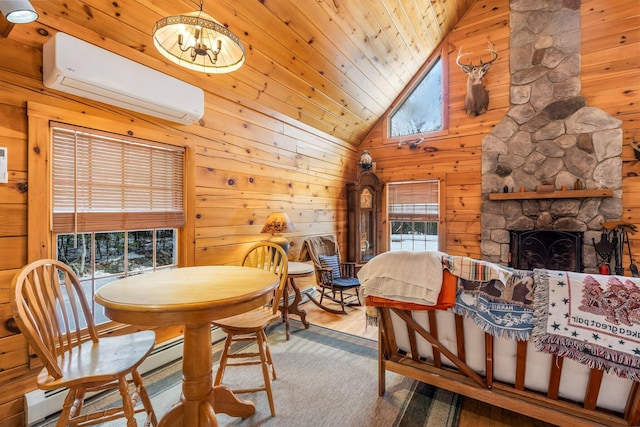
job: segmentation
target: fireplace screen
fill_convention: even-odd
[[[530,230],[528,231],[510,231],[511,266],[518,269],[531,270],[538,268],[567,271],[582,272],[582,244],[583,236],[582,232],[570,232],[551,230]]]

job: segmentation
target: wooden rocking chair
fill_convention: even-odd
[[[355,263],[342,263],[339,246],[335,235],[323,235],[308,238],[304,241],[300,254],[300,262],[312,260],[315,267],[317,283],[320,294],[319,301],[307,293],[310,300],[319,307],[329,312],[337,314],[347,314],[345,307],[350,306],[361,306],[359,295],[360,283],[355,274]],[[340,305],[340,309],[335,309],[322,303],[326,298]]]

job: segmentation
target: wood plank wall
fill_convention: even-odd
[[[37,371],[29,368],[30,354],[23,336],[6,329],[5,321],[11,317],[9,287],[14,273],[33,257],[50,255],[50,241],[34,243],[36,232],[27,230],[28,200],[41,199],[42,194],[29,196],[28,188],[39,186],[28,181],[28,130],[34,131],[36,118],[28,120],[27,111],[37,109],[37,117],[65,118],[77,124],[125,134],[140,135],[187,147],[191,184],[187,190],[187,225],[183,231],[186,237],[182,245],[183,265],[238,264],[242,253],[254,242],[268,239],[260,231],[269,213],[275,210],[288,212],[298,231],[287,236],[292,242],[291,259],[296,259],[305,236],[329,233],[337,234],[346,251],[346,183],[355,177],[357,150],[351,145],[297,122],[264,114],[209,93],[205,97],[205,116],[201,125],[179,126],[46,89],[41,84],[41,51],[0,36],[0,58],[21,57],[20,61],[0,61],[0,146],[8,147],[9,183],[0,185],[0,350],[0,427],[23,426],[25,422],[23,394],[34,388]],[[179,327],[158,332],[158,342],[180,333]],[[47,222],[45,213],[41,221]]]
[[[21,335],[9,332],[3,322],[11,316],[8,305],[10,281],[17,269],[26,263],[28,254],[27,203],[28,190],[27,143],[28,131],[27,100],[87,114],[108,117],[125,130],[136,123],[152,131],[166,133],[169,140],[185,139],[194,165],[195,185],[190,189],[189,234],[194,237],[186,244],[187,263],[195,265],[214,263],[232,264],[238,262],[240,253],[251,243],[264,238],[259,232],[269,212],[283,209],[291,215],[298,231],[289,236],[293,243],[292,258],[296,258],[304,236],[326,233],[338,233],[344,248],[346,241],[346,212],[345,183],[355,178],[357,151],[340,141],[292,121],[275,118],[207,93],[204,126],[181,127],[146,119],[124,111],[46,90],[41,85],[41,51],[0,36],[0,58],[21,58],[14,61],[0,61],[0,145],[9,148],[10,184],[0,184],[0,366],[0,427],[22,426],[24,422],[22,394],[33,388],[35,372],[28,369],[29,353]],[[446,252],[480,257],[480,145],[482,138],[504,115],[508,108],[509,79],[508,60],[508,0],[489,0],[477,2],[454,30],[444,47],[450,54],[448,61],[450,135],[421,145],[419,150],[382,144],[382,127],[378,124],[358,149],[370,149],[377,164],[377,173],[383,182],[428,178],[441,178],[445,196]],[[589,102],[622,119],[625,135],[623,155],[623,220],[640,225],[640,166],[628,144],[632,134],[640,125],[639,97],[640,82],[637,0],[592,0],[582,2],[582,32],[583,94]],[[501,54],[484,81],[490,92],[490,112],[476,118],[466,117],[463,106],[466,78],[455,64],[455,54],[461,44],[470,50],[483,50],[488,37]],[[639,233],[632,242],[635,254],[640,251]]]
[[[441,229],[446,230],[445,243],[441,250],[457,255],[480,258],[481,225],[480,220],[481,194],[481,140],[506,114],[509,108],[509,0],[486,0],[475,3],[445,41],[443,47],[448,53],[448,98],[449,130],[448,135],[425,141],[413,150],[404,145],[384,143],[383,122],[379,122],[360,146],[361,150],[368,149],[376,163],[376,173],[383,182],[392,182],[434,178],[440,180],[445,206]],[[632,134],[640,128],[640,9],[636,0],[583,0],[581,7],[582,94],[587,100],[588,104],[602,109],[623,121],[623,220],[640,226],[640,162],[635,157],[630,144]],[[500,55],[483,80],[489,92],[489,112],[477,117],[467,117],[464,111],[464,99],[467,79],[455,62],[458,49],[464,45],[464,51],[482,52],[486,48],[487,38],[492,42]],[[632,250],[636,257],[635,262],[640,264],[640,232],[631,236]],[[629,274],[629,257],[625,252],[624,267]]]

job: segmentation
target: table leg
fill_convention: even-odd
[[[289,308],[288,299],[289,281],[288,281],[283,290],[282,303],[283,304],[278,307],[281,312],[283,320],[285,323],[285,334],[286,340],[289,340]]]
[[[160,420],[159,427],[173,426],[194,427],[218,427],[215,411],[245,418],[255,413],[255,406],[252,402],[239,400],[227,387],[219,386],[213,388],[212,369],[211,323],[194,325],[187,325],[184,334],[183,373],[182,395],[180,401]]]
[[[287,289],[290,285],[293,290],[295,295],[292,303],[287,305],[288,301],[288,296],[285,292],[285,298],[284,303],[286,306],[282,314],[287,314],[286,325],[286,339],[290,338],[289,337],[288,330],[288,314],[295,314],[300,316],[301,321],[305,327],[305,329],[309,329],[309,323],[306,319],[306,311],[300,309],[299,305],[302,299],[301,293],[295,282],[293,277],[289,277]]]

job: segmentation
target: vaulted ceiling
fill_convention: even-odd
[[[241,69],[229,74],[210,75],[184,69],[165,60],[154,48],[151,35],[154,23],[163,17],[198,10],[199,2],[184,0],[30,0],[40,17],[33,23],[0,28],[6,37],[39,48],[55,32],[62,31],[183,80],[238,103],[274,115],[288,116],[352,144],[359,144],[448,33],[476,0],[205,0],[203,9],[240,37],[247,51],[247,60]]]

